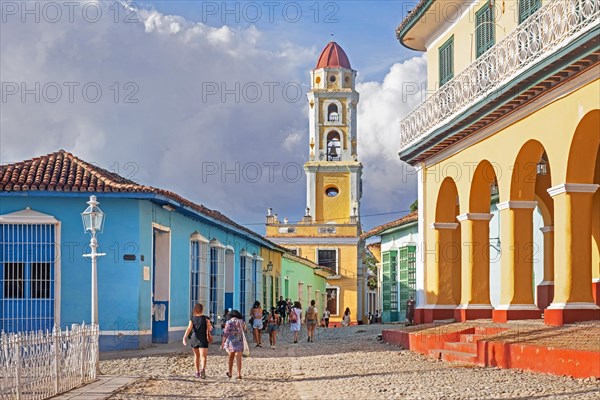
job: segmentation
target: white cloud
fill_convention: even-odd
[[[20,15],[9,16],[3,25],[0,46],[3,85],[15,82],[20,92],[3,100],[0,124],[0,162],[16,161],[63,149],[143,183],[172,190],[190,199],[218,209],[242,223],[263,223],[265,206],[279,207],[279,214],[299,217],[304,210],[305,178],[293,179],[292,170],[281,170],[289,161],[302,172],[302,164],[308,156],[308,119],[305,93],[308,89],[308,70],[314,66],[319,46],[303,48],[252,27],[213,27],[149,9],[139,11],[137,23],[114,22],[112,13],[105,8],[102,20],[94,23],[86,22],[77,12],[74,23],[66,20],[67,11],[58,23],[21,21]],[[383,82],[366,82],[359,85],[359,156],[365,167],[365,204],[371,211],[397,209],[398,199],[414,190],[414,185],[398,183],[398,120],[421,99],[402,100],[402,83],[424,76],[425,60],[416,58],[393,66]],[[62,99],[53,103],[48,101],[48,84],[62,87]],[[33,89],[38,84],[39,102],[30,94],[21,99],[21,84]],[[103,95],[96,103],[85,99],[95,87],[100,87]],[[73,101],[69,101],[69,82],[74,82]],[[297,86],[303,90],[298,97],[291,99]],[[256,183],[256,165],[261,166],[260,177]],[[263,95],[254,102],[257,87]],[[137,169],[124,168],[134,163]],[[261,225],[252,228],[262,231]],[[217,173],[209,174],[216,167]]]
[[[377,212],[387,212],[405,210],[416,198],[416,177],[412,168],[400,161],[397,154],[400,147],[399,140],[399,121],[421,102],[424,91],[424,83],[426,79],[426,62],[424,57],[414,57],[402,63],[397,63],[392,66],[382,82],[364,82],[356,86],[361,95],[358,110],[359,160],[364,164],[364,193],[363,202],[366,206],[362,213]]]

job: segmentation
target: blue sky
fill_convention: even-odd
[[[293,42],[305,47],[314,47],[319,50],[332,39],[339,43],[349,55],[353,68],[359,71],[363,80],[381,80],[394,63],[400,62],[419,54],[400,45],[395,36],[395,29],[418,0],[397,1],[361,0],[327,1],[222,1],[182,1],[177,0],[147,3],[157,10],[166,13],[172,13],[216,27],[224,25],[246,27],[253,24],[259,29],[274,35],[276,40]]]
[[[395,29],[416,1],[228,2],[226,6],[234,13],[223,15],[223,2],[175,1],[137,3],[128,10],[118,2],[82,0],[76,5],[74,21],[68,20],[69,10],[63,9],[61,19],[49,21],[53,15],[42,15],[39,21],[17,8],[26,3],[17,2],[14,14],[2,16],[0,47],[2,80],[17,89],[38,87],[38,97],[17,92],[3,99],[0,126],[0,163],[22,160],[64,149],[80,157],[143,184],[171,190],[193,201],[217,210],[263,234],[267,206],[291,221],[300,220],[305,209],[306,187],[302,165],[308,158],[308,76],[331,35],[344,48],[358,76],[358,157],[364,166],[361,211],[364,230],[402,216],[416,198],[416,175],[398,160],[399,121],[423,100],[423,92],[406,98],[402,87],[407,83],[423,84],[426,78],[426,62],[421,54],[404,49],[395,39]],[[301,90],[293,101],[279,89],[271,100],[263,92],[257,102],[238,96],[207,96],[207,88],[263,86],[270,82],[297,85]],[[102,7],[102,17],[93,22],[81,12],[87,8]],[[99,101],[91,101],[82,90],[90,85],[101,90]],[[283,167],[289,164],[301,173],[297,180],[286,175]],[[261,169],[260,180],[247,176],[257,164]],[[74,100],[68,96],[67,84],[77,83]],[[63,97],[49,99],[57,88],[63,88]],[[276,164],[273,177],[267,166]]]

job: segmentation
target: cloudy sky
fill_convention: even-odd
[[[357,88],[362,97],[358,106],[359,159],[364,165],[363,229],[401,217],[416,198],[416,182],[412,173],[398,161],[398,121],[421,101],[421,94],[403,97],[403,88],[424,82],[426,65],[422,55],[400,47],[393,31],[416,1],[408,1],[280,2],[216,2],[182,1],[129,3],[126,7],[116,2],[2,2],[2,20],[0,36],[2,96],[0,118],[0,163],[17,161],[63,149],[138,182],[168,189],[223,213],[263,234],[266,208],[271,205],[281,217],[300,218],[305,206],[305,177],[301,166],[308,158],[308,74],[331,36],[344,48],[359,76]]]

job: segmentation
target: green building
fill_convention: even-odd
[[[289,298],[293,302],[299,300],[304,310],[309,305],[311,300],[315,300],[319,315],[322,315],[329,299],[327,297],[327,276],[334,274],[327,269],[321,268],[316,264],[309,260],[289,253],[285,253],[282,257],[281,275],[282,279],[282,287],[281,294],[285,299]]]
[[[406,313],[406,302],[411,297],[416,300],[416,252],[418,236],[418,216],[416,211],[396,220],[379,226],[363,234],[361,239],[365,240],[376,237],[380,238],[379,245],[373,244],[367,246],[378,262],[378,308],[381,312],[382,322],[393,322],[404,321]]]

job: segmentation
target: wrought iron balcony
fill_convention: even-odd
[[[400,122],[401,151],[407,149],[420,141],[454,117],[464,112],[522,74],[531,66],[548,57],[575,39],[597,26],[600,22],[600,0],[552,0],[544,5],[504,39],[488,50],[466,69],[458,75],[446,83]]]

